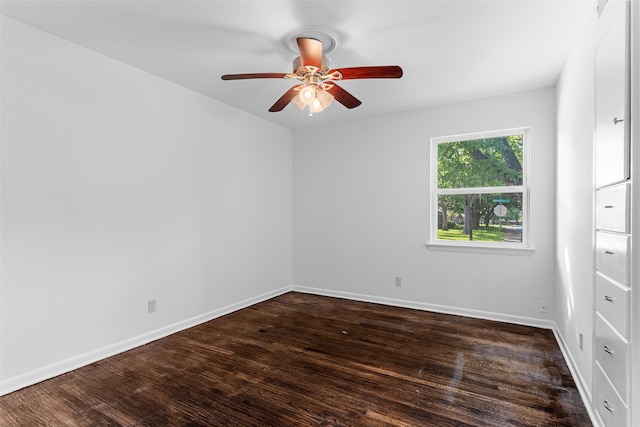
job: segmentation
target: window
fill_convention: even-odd
[[[529,127],[499,131],[431,138],[431,186],[431,209],[430,244],[435,245],[467,247],[528,248],[528,163]]]

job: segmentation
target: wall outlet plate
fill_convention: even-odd
[[[580,331],[578,337],[578,342],[580,351],[581,350],[583,350],[583,339],[584,337],[582,331]]]
[[[156,312],[157,308],[157,300],[155,299],[151,299],[149,300],[148,301],[148,313]]]

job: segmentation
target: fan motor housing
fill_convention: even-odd
[[[293,60],[293,73],[300,76],[304,76],[309,73],[309,70],[303,66],[300,55]],[[331,69],[331,61],[328,57],[324,56],[322,58],[322,68],[316,71],[317,74],[324,75]]]

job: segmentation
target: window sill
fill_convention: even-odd
[[[427,243],[426,245],[429,250],[449,252],[475,253],[505,255],[530,256],[535,252],[535,249],[530,247],[501,247],[481,245],[467,245],[438,243]]]

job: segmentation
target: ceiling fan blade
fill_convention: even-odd
[[[403,75],[403,69],[399,66],[367,66],[361,67],[340,68],[328,71],[328,74],[338,71],[343,77],[339,80],[354,79],[379,78],[401,78]]]
[[[333,86],[327,90],[330,94],[334,96],[335,100],[336,100],[345,106],[346,108],[351,109],[357,107],[361,105],[361,101],[356,98],[348,92],[339,86],[334,83],[332,83]]]
[[[303,85],[296,85],[291,88],[277,100],[269,110],[271,112],[277,112],[282,110],[292,101],[294,97],[298,95],[299,91],[297,89]]]
[[[222,80],[233,80],[248,79],[271,78],[283,78],[288,74],[284,73],[248,73],[244,74],[227,74],[221,76]]]
[[[300,53],[301,63],[302,61],[302,66],[312,66],[321,69],[322,67],[322,58],[323,54],[322,49],[322,42],[318,40],[311,38],[306,38],[300,37],[296,39]]]

